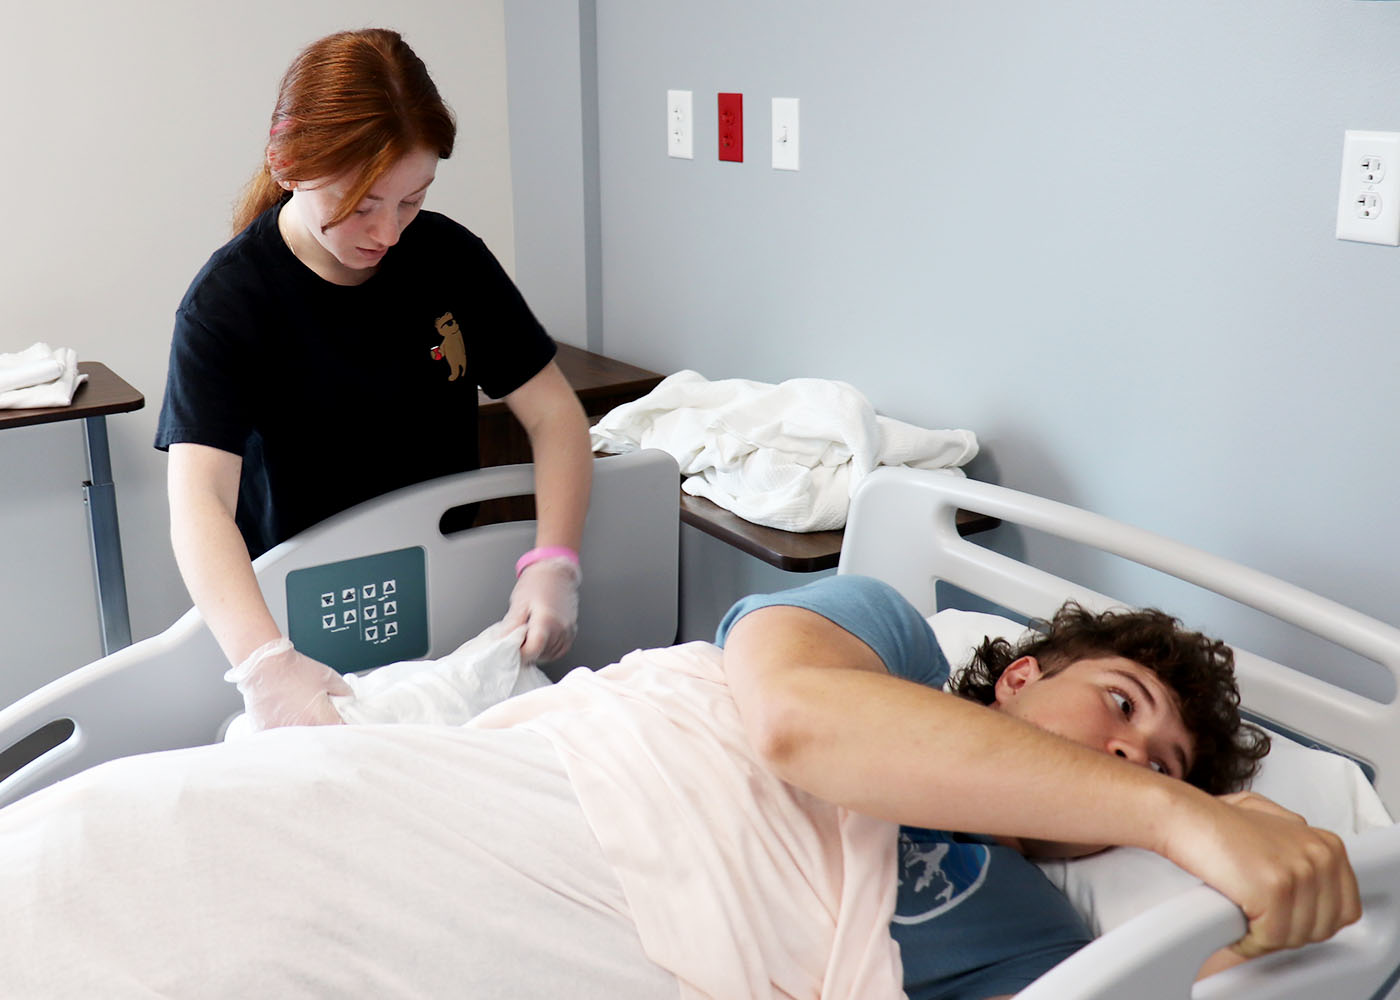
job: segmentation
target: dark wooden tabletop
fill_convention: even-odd
[[[793,572],[813,572],[838,566],[845,531],[793,532],[754,524],[704,498],[693,496],[682,492],[680,520],[775,567]],[[957,530],[964,536],[994,528],[1001,523],[999,519],[960,509],[956,515]]]
[[[664,379],[661,374],[603,356],[563,343],[558,343],[555,362],[590,414],[601,415],[590,402],[611,400],[626,401],[643,396]],[[480,411],[484,415],[506,412],[505,402],[491,399],[482,392],[479,396]]]
[[[76,389],[70,406],[20,409],[0,409],[0,429],[99,416],[136,410],[144,406],[145,400],[142,394],[102,363],[89,361],[79,361],[77,367],[79,372],[87,374],[87,380]]]
[[[844,531],[792,532],[754,524],[702,498],[681,493],[680,518],[685,523],[771,565],[793,572],[810,572],[837,567]],[[651,391],[663,378],[661,374],[561,343],[555,361],[593,419],[601,416],[614,406],[636,399]],[[499,449],[508,432],[498,423],[507,411],[504,403],[482,395],[479,400],[483,419],[482,461],[495,465],[508,461],[528,461],[528,444],[520,432],[498,456],[492,449]],[[959,510],[957,521],[960,532],[965,535],[995,527],[1000,522],[995,519]],[[532,511],[521,516],[534,516]]]

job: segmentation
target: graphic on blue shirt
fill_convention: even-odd
[[[898,902],[893,923],[916,924],[938,917],[971,896],[985,881],[990,862],[990,853],[986,845],[955,840],[944,832],[903,827],[899,837]]]

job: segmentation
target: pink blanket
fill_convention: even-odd
[[[683,646],[634,652],[603,671],[575,670],[558,685],[491,708],[470,725],[488,728],[522,727],[546,735],[562,757],[587,819],[618,876],[648,957],[679,977],[683,997],[789,997],[862,1000],[903,997],[900,959],[887,930],[895,898],[895,826],[839,808],[782,783],[754,758],[724,677],[720,650],[705,642]]]

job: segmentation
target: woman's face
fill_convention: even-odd
[[[421,148],[400,158],[374,185],[349,216],[334,226],[329,225],[354,178],[347,176],[303,182],[291,182],[292,197],[279,215],[279,226],[294,254],[325,279],[342,284],[356,284],[367,279],[421,208],[427,189],[434,180],[438,154]]]

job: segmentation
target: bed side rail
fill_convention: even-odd
[[[228,666],[197,610],[192,609],[165,631],[75,670],[0,711],[0,805],[101,762],[120,756],[210,743],[243,704],[234,687],[221,679]],[[422,546],[426,554],[429,647],[424,657],[442,656],[505,614],[515,559],[533,544],[535,521],[492,524],[445,536],[439,529],[440,515],[452,508],[482,500],[533,493],[531,465],[489,468],[410,487],[347,511],[265,553],[253,566],[274,618],[286,629],[286,578],[299,569],[406,547]],[[561,666],[603,666],[635,648],[673,643],[678,621],[679,473],[674,459],[660,451],[641,451],[596,460],[592,500],[580,554],[584,574],[578,638]]]
[[[1191,985],[1205,958],[1243,936],[1246,922],[1237,907],[1216,891],[1203,885],[1159,904],[1093,942],[1018,994],[1018,1000],[1163,1000],[1269,1000],[1378,1000],[1391,995],[1397,974],[1394,942],[1400,938],[1400,826],[1370,831],[1346,840],[1362,891],[1364,918],[1323,943],[1259,958]]]
[[[954,519],[958,508],[979,512],[1115,555],[1222,595],[1305,630],[1382,665],[1400,684],[1400,629],[1271,576],[1173,540],[1080,509],[991,484],[905,468],[880,468],[865,479],[853,500],[839,571],[863,573],[888,580],[926,614],[936,611],[935,586],[941,579],[1026,616],[1044,618],[1070,597],[1098,610],[1123,603],[988,549],[958,535]],[[1245,706],[1263,718],[1307,734],[1375,766],[1377,791],[1393,811],[1400,807],[1400,702],[1383,704],[1245,650],[1237,650],[1237,673]]]

